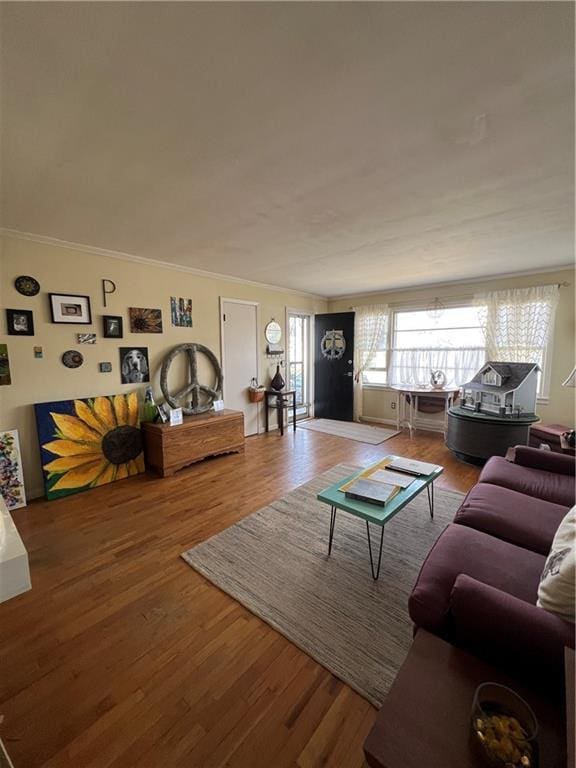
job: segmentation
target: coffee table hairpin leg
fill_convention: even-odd
[[[366,520],[366,525],[370,558],[370,561],[372,577],[374,580],[378,580],[380,571],[382,557],[382,553],[384,532],[384,525],[381,526],[381,534],[380,539],[378,559],[376,571],[374,569],[373,557],[372,552],[369,523]]]
[[[434,519],[434,486],[433,481],[426,486],[428,498],[430,514],[431,519]]]
[[[335,524],[336,518],[336,507],[332,506],[331,509],[330,530],[329,539],[329,549],[328,554],[330,557],[332,547],[334,531]]]

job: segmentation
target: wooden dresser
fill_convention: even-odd
[[[207,457],[227,453],[244,451],[244,416],[241,411],[225,410],[218,413],[212,411],[194,416],[185,416],[183,424],[174,426],[157,423],[143,423],[142,428],[146,461],[147,466],[155,471],[163,477],[171,476],[180,469]]]

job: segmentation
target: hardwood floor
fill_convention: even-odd
[[[93,768],[167,768],[216,766],[281,768],[285,766],[354,768],[363,765],[362,744],[376,714],[373,707],[275,631],[200,576],[180,559],[179,554],[341,461],[364,464],[392,452],[443,464],[446,470],[437,485],[466,492],[476,481],[478,470],[455,460],[437,435],[426,433],[410,439],[404,433],[376,447],[305,430],[280,436],[276,432],[248,439],[245,454],[210,459],[163,480],[143,475],[62,500],[34,503],[12,515],[30,554],[33,591],[0,605],[0,733],[16,768],[56,767]]]

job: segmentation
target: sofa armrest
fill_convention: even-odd
[[[568,455],[526,446],[519,445],[514,448],[514,463],[528,467],[561,474],[574,476],[576,473],[576,462],[574,458]]]
[[[503,660],[524,666],[545,665],[544,669],[556,668],[559,673],[563,668],[564,646],[575,648],[574,626],[553,614],[491,586],[478,581],[461,573],[456,579],[451,595],[450,603],[455,639],[469,647],[478,649],[483,655],[486,651],[497,660]]]

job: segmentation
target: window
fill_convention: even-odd
[[[427,310],[401,310],[394,312],[389,383],[417,386],[429,386],[431,370],[440,370],[445,373],[447,386],[458,386],[470,380],[486,360],[486,348],[477,308],[471,306],[447,307],[436,317],[431,317]]]
[[[388,336],[386,333],[381,340],[378,350],[375,354],[370,366],[364,371],[362,376],[364,384],[387,385],[387,378]]]
[[[309,339],[310,331],[310,316],[304,314],[288,311],[288,347],[287,370],[288,388],[296,391],[297,416],[309,416],[309,373],[310,343]]]

